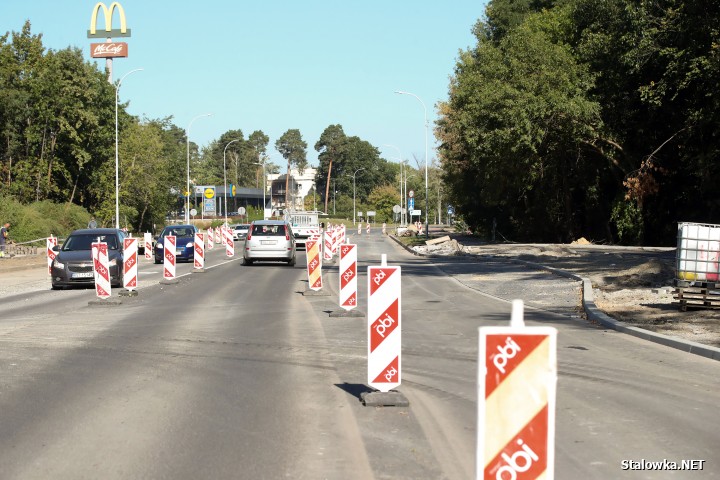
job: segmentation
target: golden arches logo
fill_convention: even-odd
[[[124,9],[119,2],[111,2],[109,9],[103,2],[99,2],[95,6],[91,15],[90,30],[88,30],[88,38],[96,38],[131,37],[131,30],[127,28],[125,13]],[[105,22],[105,30],[97,33],[97,20],[101,10],[104,16]],[[120,21],[120,29],[113,29],[112,26],[113,15],[116,8],[117,8]]]

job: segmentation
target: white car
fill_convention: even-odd
[[[233,238],[236,241],[241,240],[245,240],[246,237],[249,230],[250,226],[249,224],[238,224],[232,226]]]
[[[288,222],[277,220],[264,220],[252,222],[248,233],[244,243],[243,254],[243,265],[251,265],[256,261],[278,261],[287,262],[288,265],[294,266],[296,262],[296,245],[291,226]]]

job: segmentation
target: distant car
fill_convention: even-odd
[[[107,243],[111,286],[116,287],[123,287],[123,241],[126,236],[124,232],[118,229],[101,228],[81,229],[73,231],[61,245],[53,248],[56,253],[56,257],[51,264],[51,283],[52,289],[59,289],[65,287],[84,285],[88,286],[94,284],[94,273],[91,244],[99,241]]]
[[[157,264],[164,262],[164,241],[166,236],[176,236],[176,262],[186,261],[189,262],[194,260],[194,236],[197,231],[196,226],[187,224],[189,225],[178,225],[168,226],[163,229],[155,244],[154,251],[154,262]]]
[[[287,262],[289,266],[294,266],[296,262],[296,245],[291,226],[288,222],[279,220],[264,220],[253,222],[251,225],[244,243],[243,254],[243,265],[251,265],[256,261],[280,261]]]
[[[233,240],[245,240],[246,237],[249,230],[250,226],[249,224],[240,224],[232,226],[233,236]]]

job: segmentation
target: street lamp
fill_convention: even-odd
[[[224,149],[223,156],[223,160],[224,182],[224,200],[225,222],[226,227],[228,223],[227,214],[227,191],[226,168],[226,151],[229,145],[240,140],[238,138],[227,143]]]
[[[423,101],[416,95],[412,93],[403,91],[395,91],[395,93],[400,94],[410,95],[416,98],[422,105],[424,110],[425,126],[425,195],[425,208],[426,213],[425,218],[425,230],[426,238],[429,238],[428,209],[429,204],[428,197],[428,128],[429,128],[427,116],[427,110],[425,105]]]
[[[401,207],[400,221],[401,225],[404,225],[404,214],[402,210],[403,206],[403,197],[404,199],[403,190],[403,170],[404,164],[402,158],[402,154],[400,150],[397,146],[390,144],[385,144],[382,146],[394,148],[398,152],[399,158],[396,159],[400,162],[400,209]]]
[[[355,226],[356,222],[356,174],[360,171],[366,169],[364,168],[359,168],[354,172],[352,176],[353,178],[353,223]]]
[[[115,210],[116,228],[120,229],[119,222],[119,146],[118,123],[118,100],[120,87],[124,78],[135,72],[144,70],[143,68],[139,68],[130,71],[123,75],[116,85],[115,108]]]
[[[202,117],[211,116],[213,113],[207,113],[196,116],[192,119],[189,124],[186,131],[187,153],[187,167],[186,188],[186,192],[187,196],[185,212],[185,223],[188,224],[190,223],[189,213],[190,197],[190,141],[189,139],[190,129],[192,125],[195,120]]]
[[[266,220],[266,214],[265,216],[266,208],[266,189],[267,185],[265,169],[265,164],[267,160],[267,157],[264,157],[264,161],[262,162],[252,162],[255,164],[261,165],[263,169],[263,220]]]

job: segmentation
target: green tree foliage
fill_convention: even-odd
[[[540,241],[567,241],[583,235],[596,240],[631,243],[673,243],[677,220],[713,222],[720,208],[714,189],[720,172],[717,162],[719,108],[715,85],[720,65],[719,3],[698,1],[642,2],[631,0],[566,0],[562,1],[492,0],[488,6],[486,19],[476,24],[477,46],[461,53],[451,82],[448,102],[440,103],[437,127],[443,175],[450,200],[475,231],[486,231],[495,219],[501,232],[510,238]]]
[[[379,223],[387,222],[391,222],[393,218],[393,208],[398,202],[398,189],[390,185],[383,185],[373,189],[368,196],[366,209],[375,211],[376,213],[375,221]]]
[[[342,162],[343,158],[343,148],[347,142],[347,138],[341,125],[337,124],[328,126],[322,133],[320,138],[316,143],[314,149],[319,152],[318,159],[320,164],[316,176],[316,185],[324,179],[325,191],[324,200],[326,213],[328,210],[328,206],[330,187],[332,181],[333,165],[336,162]]]
[[[302,138],[300,131],[297,129],[289,129],[276,141],[275,148],[283,157],[287,163],[287,168],[285,194],[285,206],[289,205],[289,185],[290,171],[293,166],[302,174],[307,165],[306,153],[307,149],[307,143]]]

